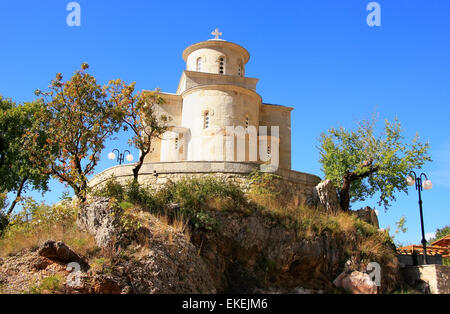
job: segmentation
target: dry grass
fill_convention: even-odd
[[[335,238],[342,239],[343,249],[353,255],[358,255],[363,259],[368,260],[387,261],[393,258],[392,254],[393,250],[389,247],[388,242],[392,241],[387,233],[380,231],[375,227],[359,219],[350,212],[342,212],[332,213],[305,206],[297,206],[291,202],[291,195],[280,193],[274,185],[276,178],[272,178],[268,175],[264,174],[258,174],[253,176],[254,182],[250,190],[246,196],[264,213],[276,219],[286,227],[295,230],[299,239],[308,239],[327,234]]]
[[[181,214],[177,213],[174,217],[170,217],[169,215],[165,214],[158,214],[152,215],[158,222],[156,225],[153,221],[151,228],[153,233],[153,237],[162,239],[166,239],[171,246],[173,243],[173,237],[175,233],[182,234],[189,242],[190,238],[189,221],[184,218]],[[150,228],[150,225],[147,226]]]
[[[43,204],[38,204],[34,201],[30,201],[24,205],[24,209],[13,218],[12,223],[6,230],[0,241],[0,256],[4,257],[8,255],[14,254],[24,249],[35,248],[41,245],[47,240],[62,241],[79,253],[85,256],[93,254],[97,249],[94,237],[85,232],[79,230],[76,225],[76,216],[78,208],[68,204],[62,204],[55,206],[50,206]]]
[[[3,257],[13,254],[25,249],[38,247],[48,240],[62,241],[65,243],[81,255],[88,256],[93,253],[96,249],[95,239],[90,235],[75,228],[66,229],[60,226],[55,226],[52,228],[37,228],[32,233],[28,232],[23,232],[17,231],[2,239],[0,239],[0,256]]]

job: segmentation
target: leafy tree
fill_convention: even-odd
[[[75,194],[83,203],[86,199],[87,185],[87,176],[92,173],[99,160],[101,151],[104,147],[104,143],[112,134],[120,129],[119,117],[120,113],[109,96],[106,88],[98,85],[95,78],[86,72],[88,65],[83,63],[80,70],[76,71],[69,81],[64,82],[62,76],[59,72],[51,83],[49,92],[36,91],[36,95],[42,96],[41,100],[44,105],[33,131],[29,133],[28,143],[32,143],[40,138],[39,130],[46,129],[49,135],[45,142],[44,153],[32,155],[34,164],[45,164],[46,172],[73,188]]]
[[[450,225],[445,226],[445,227],[436,229],[435,236],[434,238],[428,240],[428,245],[430,245],[434,242],[450,234]],[[447,257],[442,259],[443,265],[450,266],[450,258]]]
[[[139,172],[143,164],[145,157],[150,153],[152,146],[152,142],[155,138],[159,138],[167,129],[167,125],[168,117],[164,115],[157,116],[156,105],[165,103],[163,99],[158,93],[158,91],[149,91],[135,92],[135,82],[128,85],[124,82],[119,80],[110,81],[108,88],[117,107],[122,109],[122,121],[125,130],[131,129],[135,135],[128,142],[140,151],[140,156],[138,161],[133,169],[134,180],[137,181]]]
[[[402,134],[401,125],[396,118],[393,123],[385,120],[384,128],[380,135],[375,134],[375,127],[377,120],[376,114],[371,120],[364,120],[358,124],[356,131],[349,131],[341,127],[339,129],[331,128],[327,134],[322,133],[319,140],[322,169],[327,179],[331,180],[338,189],[341,208],[345,211],[349,210],[351,201],[363,201],[367,198],[373,197],[376,193],[380,193],[378,205],[383,205],[386,211],[390,202],[396,199],[394,193],[399,190],[407,193],[406,177],[411,169],[420,169],[424,163],[431,160],[428,155],[429,143],[420,143],[418,133],[413,139],[411,143],[406,143]]]
[[[23,193],[30,188],[38,190],[47,191],[49,176],[44,173],[41,165],[33,165],[30,161],[31,158],[30,153],[32,148],[34,154],[41,154],[43,147],[43,141],[36,141],[29,150],[25,149],[25,135],[31,128],[34,121],[42,106],[39,102],[27,103],[20,105],[16,104],[10,100],[0,97],[0,193],[4,194],[3,201],[0,208],[6,207],[6,193],[14,193],[15,195],[8,208],[4,213],[6,217],[11,214]],[[41,132],[43,140],[45,137],[45,133]]]
[[[435,236],[432,238],[428,240],[428,244],[431,244],[436,241],[450,234],[450,225],[444,226],[446,227],[436,229]]]

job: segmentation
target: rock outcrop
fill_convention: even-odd
[[[109,198],[103,197],[94,197],[89,204],[82,207],[78,217],[77,223],[81,229],[86,231],[93,235],[94,235],[97,245],[101,248],[109,248],[116,243],[120,243],[122,231],[122,228],[120,222],[120,215],[123,210],[114,203],[111,203]]]
[[[336,188],[331,180],[325,180],[316,186],[313,191],[314,198],[314,202],[316,206],[325,210],[329,212],[337,212],[341,210],[341,208],[338,195],[337,194]]]
[[[353,258],[350,264],[345,262],[349,257],[348,252],[356,252],[361,239],[357,232],[347,234],[323,230],[312,236],[299,234],[297,229],[280,220],[288,217],[276,217],[263,210],[228,210],[224,211],[214,210],[203,212],[208,222],[214,222],[214,229],[191,228],[188,236],[184,227],[177,226],[147,212],[137,211],[130,214],[143,215],[138,223],[132,222],[137,231],[132,233],[124,227],[123,215],[124,210],[106,198],[95,198],[90,205],[82,207],[78,219],[79,226],[93,235],[102,253],[101,258],[91,259],[88,266],[84,258],[61,242],[47,241],[38,250],[26,255],[30,266],[24,266],[20,255],[0,264],[0,279],[6,286],[15,281],[26,282],[18,276],[23,271],[33,282],[55,272],[66,278],[72,272],[66,267],[69,262],[78,262],[82,267],[79,277],[82,283],[75,285],[64,282],[63,293],[181,293],[319,293],[335,291],[336,286],[346,289],[353,293],[373,293],[378,290],[364,269],[360,256]],[[398,277],[398,265],[386,263],[380,291],[385,292],[392,291]],[[320,188],[323,204],[328,204],[328,211],[336,211],[336,199],[330,202],[331,185],[326,183]],[[176,204],[171,204],[170,208],[175,211],[182,209]],[[4,264],[18,265],[14,270]]]
[[[253,293],[259,290],[274,289],[288,293],[298,287],[317,290],[332,288],[331,282],[339,272],[346,259],[344,251],[340,249],[340,240],[326,235],[310,239],[298,239],[295,230],[290,230],[258,213],[254,213],[247,216],[237,213],[211,212],[212,217],[220,226],[215,233],[206,234],[201,232],[193,232],[192,237],[192,242],[201,249],[200,254],[207,264],[214,283],[219,292],[238,293]]]
[[[48,240],[39,248],[38,253],[39,255],[51,260],[66,264],[73,262],[78,263],[81,269],[86,271],[89,267],[89,265],[85,259],[75,252],[72,249],[62,242],[57,242],[52,240]]]
[[[358,218],[374,226],[379,229],[379,223],[377,214],[375,209],[373,209],[367,206],[367,207],[354,211],[352,211]]]

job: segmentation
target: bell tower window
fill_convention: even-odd
[[[224,74],[225,72],[225,59],[224,57],[220,57],[218,61],[219,61],[219,74]]]
[[[210,118],[209,110],[208,112],[207,110],[204,114],[204,129],[205,129],[209,128]]]

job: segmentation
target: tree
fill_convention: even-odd
[[[428,240],[428,245],[430,245],[434,242],[440,239],[441,239],[449,234],[450,234],[450,225],[448,225],[442,228],[437,228],[435,233],[435,237]],[[444,258],[442,259],[443,265],[450,266],[450,258]]]
[[[46,172],[73,188],[75,194],[82,202],[86,201],[87,194],[87,176],[92,173],[99,160],[101,151],[104,147],[104,142],[114,133],[120,129],[119,117],[120,113],[109,96],[106,88],[98,85],[95,78],[86,72],[88,65],[83,63],[80,70],[76,71],[69,81],[63,82],[62,76],[59,72],[51,83],[49,92],[36,91],[36,95],[40,96],[44,106],[34,126],[33,132],[29,132],[28,143],[31,145],[41,138],[39,130],[45,129],[48,134],[45,143],[44,152],[40,154],[33,154],[33,164],[45,164]]]
[[[376,115],[371,119],[360,122],[356,131],[348,131],[341,127],[339,129],[331,128],[327,134],[322,133],[319,140],[322,169],[327,179],[331,180],[338,189],[341,207],[345,211],[349,210],[351,201],[363,201],[367,198],[372,197],[377,193],[381,193],[378,204],[387,210],[391,201],[395,201],[395,191],[407,192],[406,177],[411,169],[420,169],[424,163],[431,160],[428,155],[429,143],[420,143],[418,134],[413,138],[411,143],[406,143],[402,135],[401,124],[396,118],[393,123],[385,120],[384,128],[380,135],[375,135]]]
[[[122,109],[122,122],[125,130],[131,129],[135,135],[128,142],[140,151],[140,156],[138,161],[133,169],[134,180],[137,181],[139,172],[143,164],[145,158],[150,152],[152,147],[152,143],[155,138],[159,138],[167,129],[167,125],[168,117],[164,115],[157,116],[156,104],[164,104],[163,98],[159,95],[158,91],[144,91],[135,93],[135,83],[127,84],[121,80],[109,81],[108,89],[117,107]]]
[[[448,225],[442,228],[437,228],[434,237],[428,240],[428,244],[430,244],[430,245],[434,242],[450,234],[450,225]]]
[[[5,195],[3,204],[0,208],[6,207],[6,193],[12,193],[16,194],[5,213],[6,218],[12,213],[22,194],[29,188],[44,191],[48,191],[48,185],[49,175],[45,174],[40,165],[33,165],[30,161],[31,157],[29,152],[33,149],[33,153],[38,154],[42,152],[45,133],[41,132],[42,137],[40,141],[36,141],[29,150],[25,149],[25,134],[30,130],[37,115],[42,108],[42,104],[38,102],[27,103],[18,105],[10,100],[0,97],[0,194]]]

